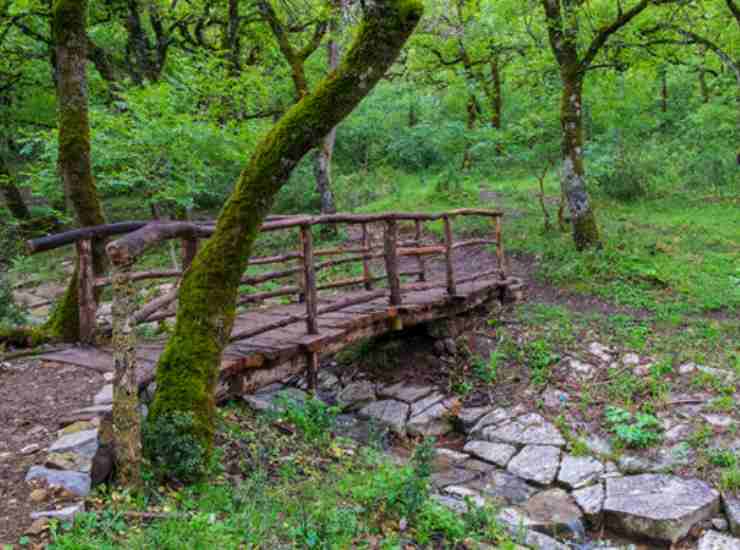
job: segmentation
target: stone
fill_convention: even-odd
[[[734,424],[734,419],[730,416],[714,414],[704,414],[703,417],[707,423],[717,428],[726,429]]]
[[[409,405],[395,400],[372,401],[357,413],[362,418],[373,420],[382,426],[386,427],[395,433],[403,437],[406,435],[406,421],[409,410]]]
[[[56,519],[62,522],[68,522],[73,521],[76,515],[85,511],[85,506],[84,502],[80,502],[73,505],[57,510],[51,510],[39,512],[32,512],[30,515],[32,519],[36,520],[41,518]]]
[[[711,520],[711,525],[712,523],[713,528],[719,531],[727,531],[729,527],[729,524],[727,520],[721,517],[716,517]]]
[[[68,452],[55,452],[48,455],[45,462],[45,466],[52,469],[61,470],[68,470],[86,473],[90,473],[92,469],[92,457],[67,451]]]
[[[528,530],[524,536],[523,541],[528,547],[537,550],[570,550],[570,547],[545,534],[532,530]]]
[[[576,376],[575,377],[583,379],[589,379],[593,377],[595,373],[595,368],[592,364],[583,362],[577,359],[573,358],[569,358],[568,362],[569,364],[569,372]]]
[[[451,510],[456,513],[461,514],[466,512],[468,508],[466,503],[456,498],[444,495],[437,494],[433,494],[429,497],[439,504]]]
[[[664,441],[668,443],[673,443],[685,440],[689,437],[693,430],[690,424],[685,423],[677,424],[669,429],[664,433]]]
[[[33,466],[26,475],[26,481],[37,479],[45,480],[50,487],[62,487],[74,494],[81,497],[85,497],[89,494],[91,486],[91,480],[90,475],[78,472],[55,470],[40,466]]]
[[[516,452],[516,448],[510,445],[501,443],[494,443],[486,441],[469,441],[465,446],[463,450],[484,460],[505,468],[510,459]]]
[[[695,525],[714,516],[719,508],[719,493],[704,482],[697,479],[683,479],[675,476],[656,474],[644,474],[606,480],[606,495],[604,503],[604,511],[607,525],[615,530],[667,543],[674,543],[686,536]]]
[[[104,405],[97,405],[89,407],[73,410],[70,414],[71,416],[74,415],[87,419],[105,415],[112,412],[112,404],[106,404]]]
[[[688,362],[683,364],[678,367],[678,371],[680,375],[685,375],[689,374],[693,372],[697,369],[697,365],[696,364],[692,362]]]
[[[598,342],[593,342],[589,345],[588,350],[590,354],[596,357],[603,362],[610,362],[612,359],[612,353],[613,353],[611,349]]]
[[[555,410],[564,407],[567,403],[570,397],[568,393],[552,388],[553,389],[548,389],[542,394],[542,398],[545,408]]]
[[[376,399],[374,387],[370,381],[358,381],[350,383],[346,386],[338,393],[337,398],[338,403],[344,407],[348,411],[356,410],[361,408],[370,402]]]
[[[590,484],[601,476],[604,471],[604,465],[597,460],[591,457],[579,457],[571,455],[564,455],[558,476],[558,481],[571,489],[577,489]]]
[[[39,445],[34,443],[35,444],[30,444],[25,446],[18,451],[22,455],[28,455],[33,454],[39,451],[40,450],[40,446]]]
[[[456,467],[432,474],[430,479],[433,486],[439,489],[452,485],[461,485],[473,480],[481,475],[480,472]]]
[[[93,429],[76,432],[62,436],[57,441],[53,443],[49,449],[50,453],[57,453],[70,452],[90,457],[94,456],[98,448],[98,429]]]
[[[434,471],[440,471],[451,467],[458,464],[462,463],[468,459],[470,455],[445,448],[438,448],[435,452],[435,456],[433,464]]]
[[[725,494],[722,494],[722,506],[729,523],[730,530],[735,536],[740,536],[740,498]]]
[[[450,338],[445,338],[443,341],[444,347],[446,351],[449,355],[457,355],[458,351],[458,347],[454,339]]]
[[[492,471],[495,467],[493,464],[473,458],[470,458],[458,466],[473,471],[482,473],[486,473]]]
[[[538,445],[526,445],[509,463],[507,469],[510,473],[527,480],[543,485],[551,484],[554,480],[557,474],[560,461],[561,452],[557,447]]]
[[[718,532],[710,530],[705,532],[699,540],[698,543],[697,550],[740,550],[740,539],[735,538]]]
[[[482,432],[482,438],[491,441],[499,441],[516,445],[543,445],[560,447],[565,445],[565,440],[555,426],[538,414],[530,413],[503,425],[484,428]]]
[[[29,493],[29,498],[32,502],[39,503],[47,499],[49,495],[47,490],[43,488],[39,488],[32,490],[30,494]]]
[[[635,353],[630,352],[625,354],[622,358],[622,364],[626,366],[635,366],[640,364],[640,356]]]
[[[111,404],[113,401],[113,384],[106,384],[94,397],[94,405],[102,405]]]
[[[317,376],[318,380],[318,385],[319,389],[326,391],[332,390],[334,388],[339,384],[339,378],[331,372],[325,371],[319,371]]]
[[[25,532],[25,534],[30,535],[39,535],[45,531],[48,527],[49,523],[49,519],[44,517],[45,518],[39,518],[33,521],[32,523]]]
[[[485,505],[486,501],[479,493],[467,487],[454,485],[445,487],[444,492],[447,494],[462,499],[470,499],[471,502],[477,506],[482,507]]]
[[[410,414],[412,417],[417,415],[425,411],[445,399],[445,395],[439,392],[433,392],[433,393],[411,404]]]
[[[649,375],[650,373],[650,365],[638,365],[633,368],[633,374],[638,377],[645,377]]]
[[[531,522],[532,528],[545,533],[554,535],[573,530],[583,531],[582,522],[583,514],[571,496],[562,489],[556,488],[537,493],[521,507]]]
[[[59,432],[63,435],[67,435],[79,432],[93,430],[97,429],[98,423],[99,425],[99,420],[97,418],[93,420],[83,421],[78,421],[68,425]]]
[[[452,418],[449,408],[453,405],[453,400],[448,400],[435,404],[417,415],[411,417],[407,424],[406,429],[410,435],[417,435],[426,437],[433,436],[439,436],[448,433],[454,429]]]
[[[591,523],[598,524],[599,522],[605,498],[605,493],[603,483],[599,483],[594,485],[573,491],[572,495],[576,503],[581,509],[586,517]]]
[[[522,479],[501,470],[491,470],[481,478],[472,480],[465,484],[468,487],[477,491],[486,497],[500,504],[520,504],[530,499],[537,491],[537,490]]]
[[[477,422],[480,419],[491,411],[491,407],[471,407],[469,408],[463,408],[457,413],[456,417],[462,425],[463,430],[467,433]]]
[[[713,376],[725,383],[728,384],[732,383],[734,381],[735,377],[733,372],[728,370],[713,368],[699,365],[696,369],[704,373]]]
[[[382,398],[388,398],[409,403],[413,403],[427,396],[433,392],[434,388],[430,386],[421,386],[409,385],[405,382],[399,382],[399,383],[383,388],[378,395]]]

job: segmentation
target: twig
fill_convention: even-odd
[[[45,353],[50,353],[62,351],[68,348],[64,347],[57,347],[59,348],[42,349],[36,348],[31,350],[27,350],[16,352],[4,354],[0,356],[0,360],[7,361],[25,357],[33,356]]]

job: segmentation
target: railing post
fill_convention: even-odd
[[[304,290],[307,315],[307,330],[308,334],[318,334],[317,315],[317,295],[315,271],[313,252],[313,240],[311,230],[311,225],[301,225],[301,237],[303,245]]]
[[[502,224],[500,216],[495,216],[495,229],[496,251],[497,261],[498,267],[500,271],[500,277],[502,280],[506,278],[506,269],[505,264],[504,251],[502,239]]]
[[[92,241],[88,239],[83,239],[76,242],[76,247],[78,259],[78,296],[79,318],[79,330],[80,342],[88,344],[92,344],[94,340],[96,325],[96,313],[97,307],[95,293],[95,279],[93,265]]]
[[[141,464],[142,460],[141,429],[139,409],[138,386],[136,375],[137,366],[135,325],[134,314],[136,310],[136,291],[130,280],[131,263],[119,265],[112,263],[113,302],[112,309],[114,365],[113,430],[118,480],[125,486],[141,486]]]
[[[423,255],[417,256],[417,261],[419,270],[418,281],[421,282],[426,282],[425,261]],[[416,219],[415,222],[415,240],[417,246],[421,246],[422,234],[422,224],[421,220]]]
[[[386,267],[386,271],[390,292],[390,304],[395,306],[402,304],[397,249],[397,243],[398,225],[396,219],[388,219],[386,223],[384,239],[384,256]]]
[[[367,223],[362,223],[362,246],[364,250],[363,263],[364,288],[369,291],[372,290],[373,285],[372,282],[372,274],[370,268],[370,262],[368,256],[371,252],[370,237]]]
[[[456,286],[453,262],[453,236],[452,232],[451,221],[448,215],[443,216],[445,239],[445,259],[446,269],[447,291],[449,295],[454,296],[456,293]]]
[[[305,270],[297,274],[296,281],[297,285],[300,289],[298,293],[298,302],[303,304],[306,300]],[[304,236],[303,227],[302,225],[299,234],[299,248],[301,256],[299,259],[305,267],[305,243]]]

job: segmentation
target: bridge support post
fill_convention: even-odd
[[[364,249],[363,264],[364,288],[369,291],[372,290],[373,285],[372,282],[372,274],[370,269],[369,256],[371,254],[370,237],[367,223],[362,223],[362,248]]]
[[[495,229],[496,251],[497,260],[498,268],[500,271],[500,277],[503,281],[506,277],[506,271],[504,253],[502,238],[502,226],[501,217],[497,216],[495,219]]]
[[[419,270],[418,281],[421,282],[426,282],[425,260],[423,255],[417,256],[417,261]],[[415,220],[415,239],[417,247],[421,247],[422,241],[422,220]]]

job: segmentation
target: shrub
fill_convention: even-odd
[[[175,413],[161,416],[144,424],[143,435],[144,448],[156,476],[163,478],[171,478],[185,482],[194,481],[202,477],[207,467],[205,451],[192,434],[192,430],[194,421],[192,413]]]

